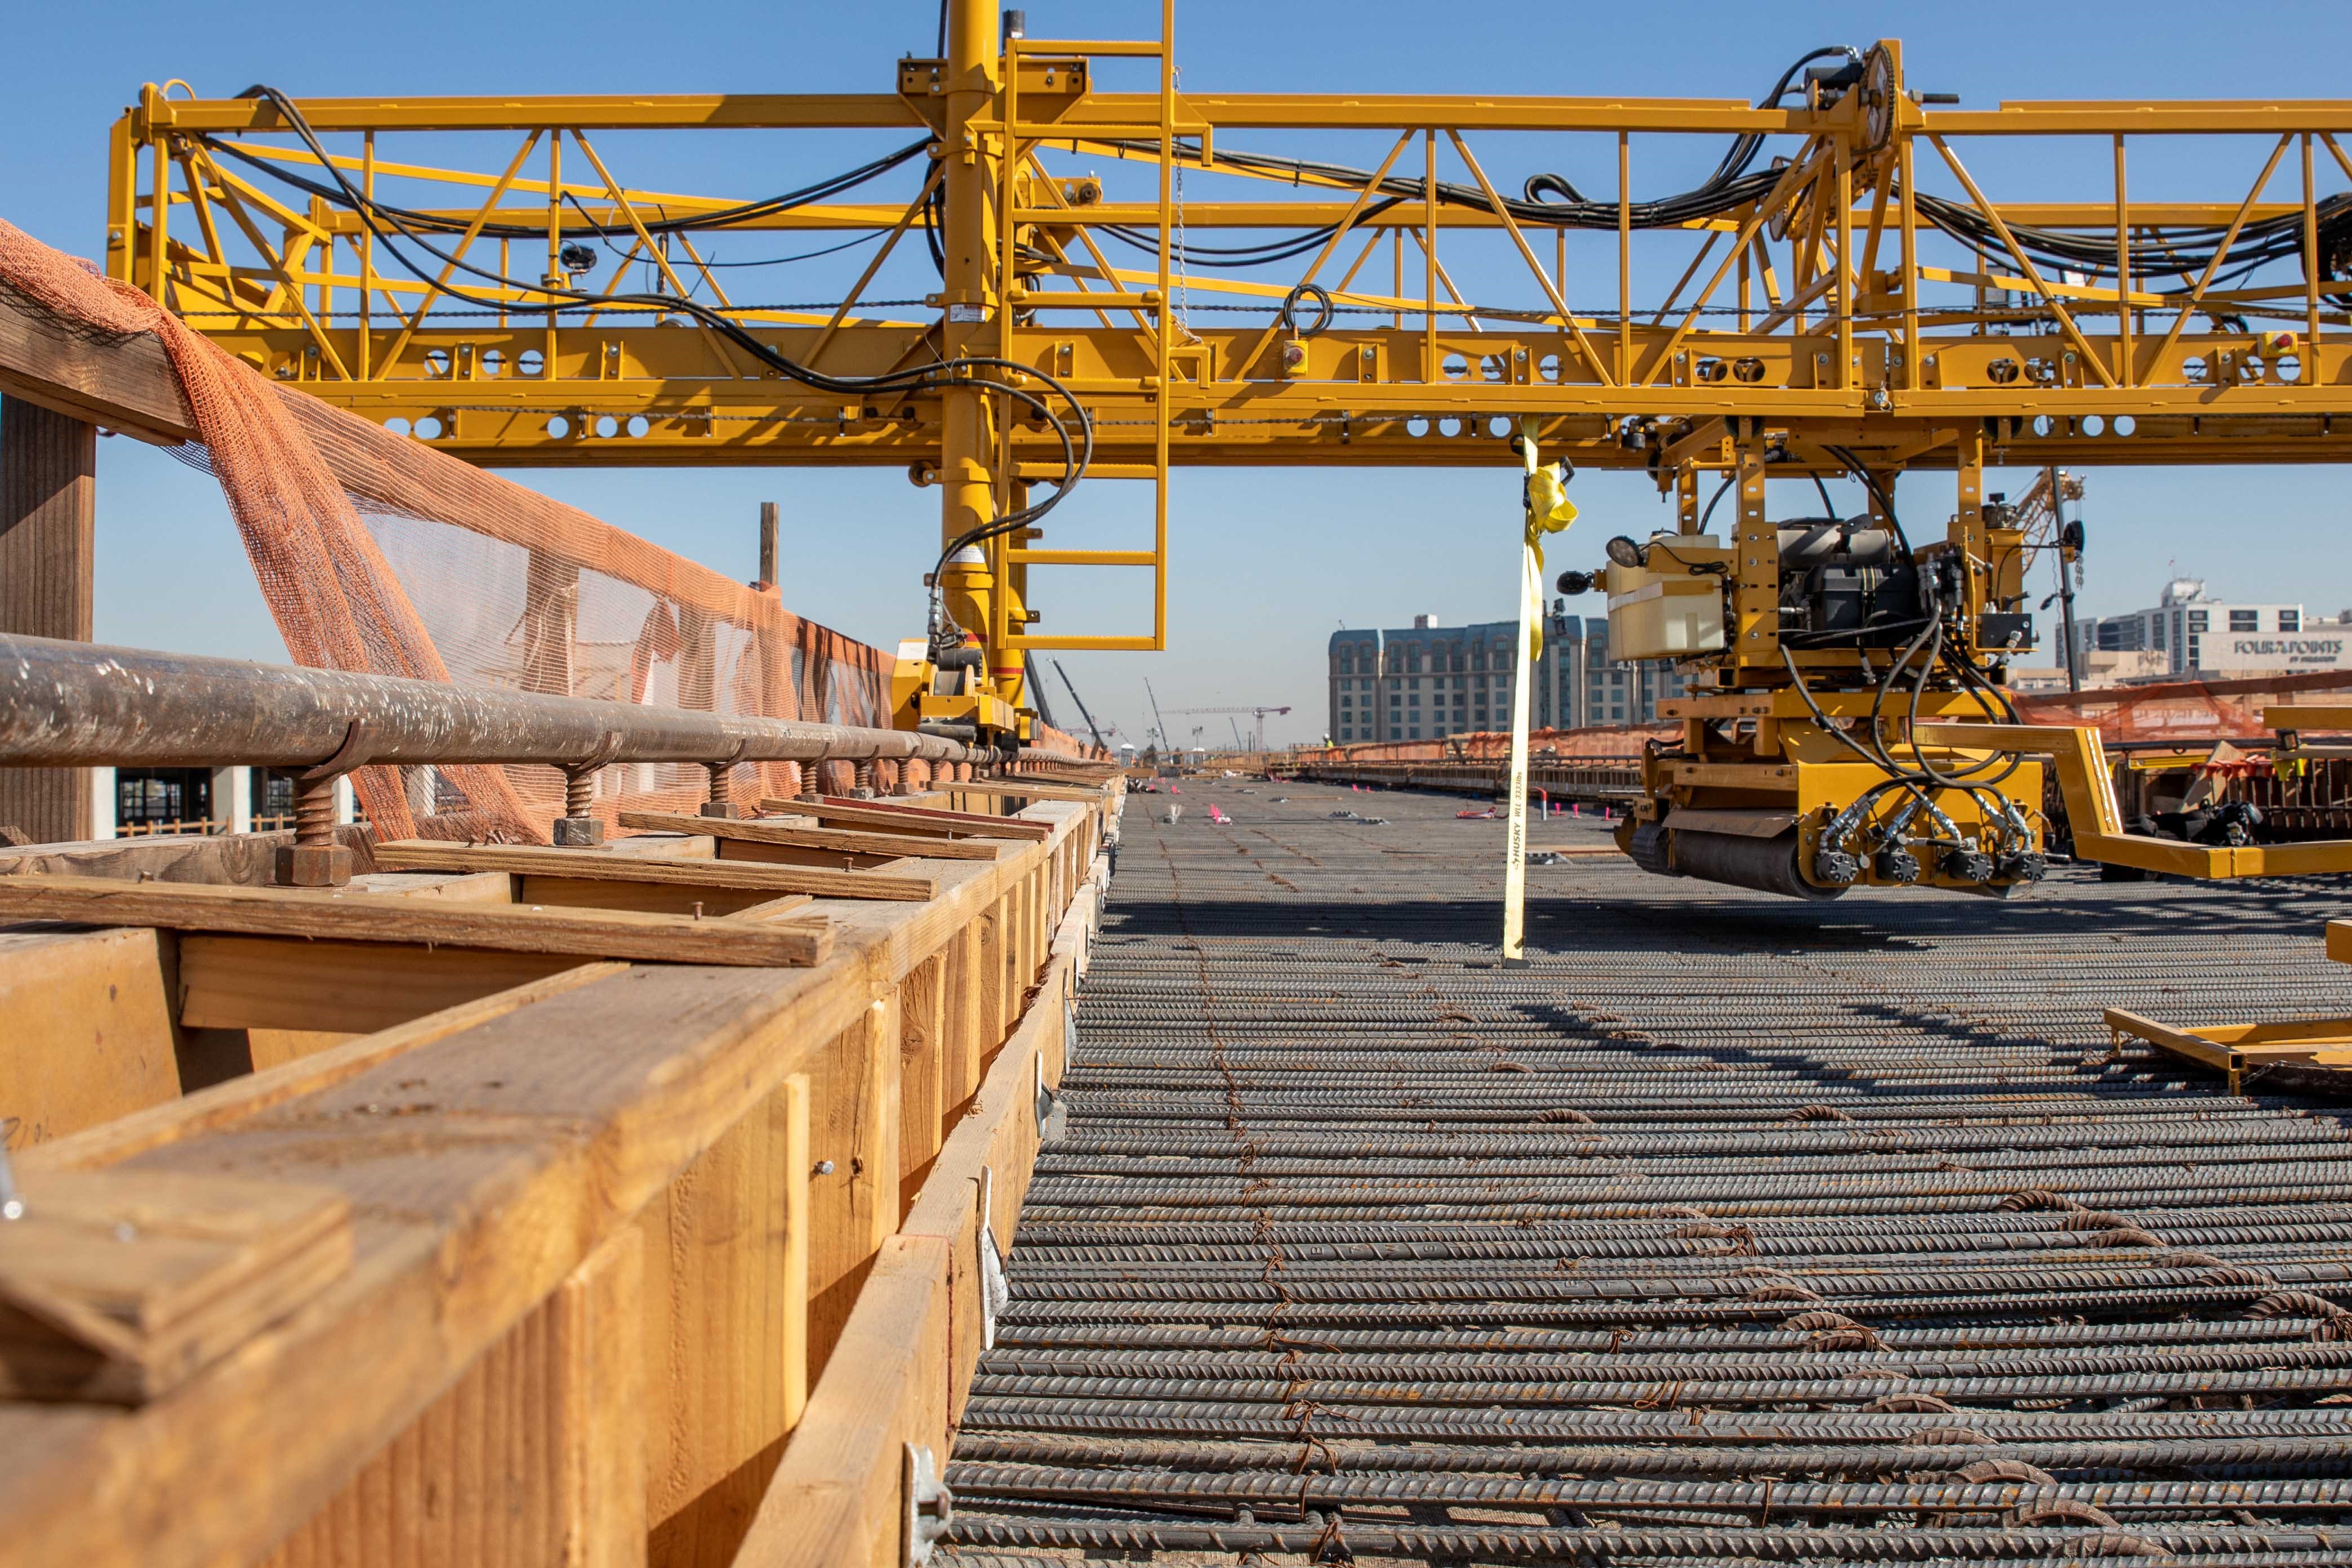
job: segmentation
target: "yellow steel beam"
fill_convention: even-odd
[[[2206,879],[2352,872],[2352,840],[2329,840],[2268,846],[2204,846],[2125,833],[2098,732],[2086,728],[1999,724],[1941,723],[1917,726],[1916,736],[1923,744],[2049,756],[2053,759],[2078,858]]]
[[[2338,704],[2290,704],[2266,706],[2263,710],[2263,727],[2275,731],[2352,731],[2352,706]]]

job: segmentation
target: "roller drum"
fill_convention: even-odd
[[[1671,861],[1675,871],[1693,878],[1790,897],[1819,900],[1837,898],[1845,889],[1821,887],[1804,879],[1798,868],[1801,837],[1794,828],[1770,838],[1682,830],[1670,832]]]

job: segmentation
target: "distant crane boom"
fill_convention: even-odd
[[[1174,710],[1180,714],[1230,716],[1246,714],[1253,716],[1254,729],[1251,739],[1244,743],[1235,725],[1236,745],[1244,745],[1247,750],[1264,752],[1264,719],[1269,715],[1286,715],[1293,710],[1288,706],[1257,706],[1210,707]]]
[[[1055,659],[1054,667],[1089,730],[1097,747],[1108,750],[1103,733],[1095,722],[1063,667]]]
[[[1156,697],[1147,677],[1145,682],[1147,693],[1154,716],[1160,748],[1163,753],[1173,749],[1173,742],[1165,725],[1164,720],[1157,705]]]

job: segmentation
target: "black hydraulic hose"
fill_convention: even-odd
[[[948,542],[933,569],[934,583],[949,559],[964,548],[1030,525],[1053,510],[1084,477],[1092,457],[1093,421],[1082,404],[1059,379],[1018,362],[990,356],[965,356],[866,378],[822,374],[779,353],[726,313],[681,296],[667,294],[600,294],[520,281],[438,248],[413,230],[402,210],[386,206],[352,184],[331,156],[293,100],[275,89],[257,85],[245,95],[270,101],[333,180],[335,194],[365,217],[387,252],[411,275],[453,298],[490,309],[519,310],[512,300],[468,293],[434,279],[376,225],[386,222],[404,239],[450,267],[509,289],[550,294],[557,302],[542,308],[562,310],[632,309],[686,314],[781,374],[822,391],[853,394],[929,391],[974,384],[1027,407],[1054,429],[1062,446],[1064,471],[1059,484],[1043,499]],[[996,370],[1010,377],[1033,377],[1054,391],[1076,417],[1079,431],[1075,441],[1067,422],[1044,399],[1008,380],[985,380],[971,373]],[[891,156],[900,162],[929,144],[923,142]]]

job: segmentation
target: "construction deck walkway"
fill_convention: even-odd
[[[2181,1022],[2346,1009],[2352,980],[2321,952],[2340,885],[2103,884],[2078,867],[2011,903],[1949,894],[1859,894],[1815,907],[1641,873],[1620,858],[1579,858],[1530,870],[1529,968],[1496,964],[1501,823],[1455,820],[1455,799],[1223,780],[1129,799],[1119,864],[1066,1081],[1068,1136],[1044,1152],[1011,1260],[1011,1295],[954,1451],[955,1562],[1405,1560],[1435,1562],[2085,1561],[2284,1563],[2352,1560],[2352,1146],[2338,1104],[2239,1097],[2137,1042],[2112,1056],[2103,1006]],[[1533,824],[1533,846],[1602,843],[1590,817]]]

